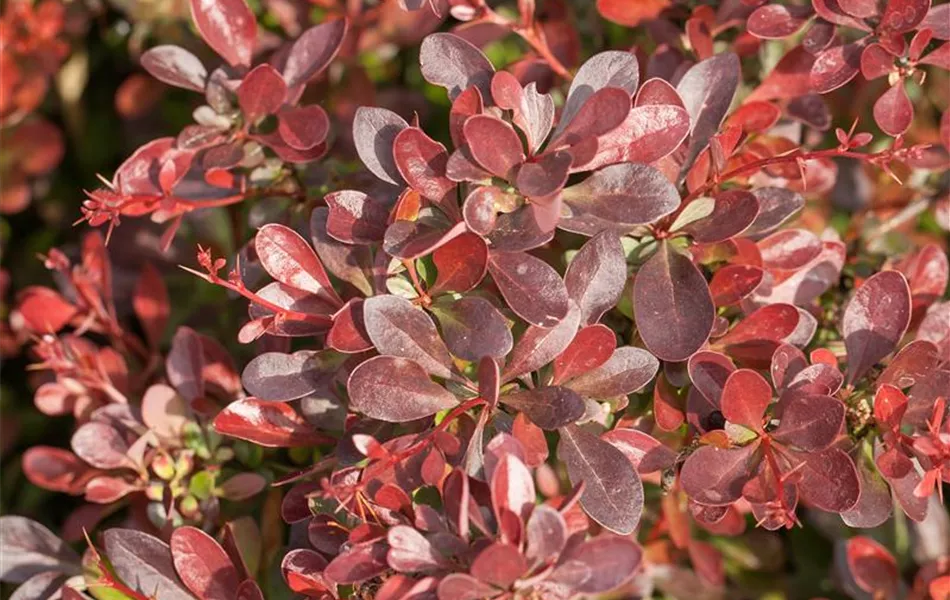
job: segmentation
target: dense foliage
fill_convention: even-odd
[[[950,524],[942,488],[950,479],[950,302],[948,298],[950,5],[918,0],[534,1],[435,0],[311,1],[190,0],[190,12],[174,5],[104,7],[80,2],[10,0],[0,23],[4,244],[18,259],[3,270],[4,448],[4,516],[0,517],[0,578],[14,599],[248,600],[292,598],[402,600],[625,598],[949,598]],[[114,132],[83,136],[103,54],[120,50],[141,66],[115,89],[114,108],[139,146],[98,182],[87,168]]]

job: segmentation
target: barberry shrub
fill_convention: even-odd
[[[950,301],[948,295],[950,124],[947,111],[950,5],[921,0],[687,3],[674,0],[486,3],[482,0],[319,2],[321,10],[279,19],[284,34],[242,0],[190,0],[192,23],[210,52],[159,43],[141,54],[141,66],[159,82],[199,94],[191,126],[143,144],[75,208],[83,230],[78,252],[53,247],[40,257],[56,285],[18,287],[2,333],[31,356],[36,412],[72,422],[69,440],[50,439],[23,452],[22,472],[31,485],[76,498],[46,526],[21,515],[0,516],[0,580],[20,585],[11,598],[251,600],[268,598],[483,599],[811,597],[841,593],[860,598],[948,598],[950,551],[942,484],[950,481]],[[3,33],[3,119],[33,110],[49,71],[26,63],[65,56],[55,0],[7,11]],[[147,219],[165,226],[150,263],[132,270],[121,257],[136,239],[117,235],[127,220]],[[16,130],[44,168],[22,155],[15,180],[53,168],[35,121]],[[240,310],[214,310],[228,334],[190,313],[189,304],[209,295]],[[230,243],[201,239],[211,214],[230,222]],[[368,65],[400,44],[416,48],[398,68]],[[411,86],[424,87],[428,106],[408,98]],[[603,33],[582,36],[581,13]],[[183,240],[198,242],[194,260],[180,253]]]

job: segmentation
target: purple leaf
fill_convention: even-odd
[[[490,84],[494,69],[491,63],[479,49],[464,39],[450,33],[433,33],[425,38],[421,44],[419,61],[423,77],[430,83],[447,88],[450,99],[454,99],[471,86],[477,86],[484,98],[491,98]]]
[[[659,363],[655,357],[644,349],[628,346],[616,348],[609,360],[600,366],[575,378],[567,384],[572,390],[585,397],[596,399],[608,399],[626,395],[638,391],[653,379],[659,368]]]
[[[784,406],[779,427],[772,433],[772,437],[778,441],[807,452],[819,452],[830,446],[841,432],[845,417],[845,408],[843,403],[834,397],[819,395],[800,395],[796,394]]]
[[[244,0],[191,0],[191,15],[204,41],[232,66],[249,66],[256,45],[257,31],[257,22],[256,17]]]
[[[638,475],[624,455],[615,447],[574,424],[560,429],[560,442],[558,446],[558,458],[565,463],[571,482],[576,485],[583,481],[585,486],[580,501],[581,506],[590,517],[607,529],[626,536],[636,530],[643,508],[643,489]]]
[[[589,98],[599,90],[610,87],[623,89],[631,97],[636,90],[639,80],[639,66],[635,57],[632,53],[620,51],[608,51],[594,55],[581,66],[571,83],[567,101],[564,106],[554,137],[559,136],[561,131],[567,127]]]
[[[799,490],[803,500],[822,510],[839,513],[849,510],[857,503],[860,493],[860,483],[855,465],[849,456],[839,448],[829,448],[822,452],[808,455],[802,470],[802,479],[799,484]]]
[[[193,596],[186,590],[176,573],[169,546],[157,538],[142,532],[126,529],[107,529],[103,534],[103,548],[117,576],[134,590],[172,600],[193,600]]]
[[[399,525],[390,529],[387,534],[387,540],[389,544],[389,550],[387,554],[387,561],[390,567],[400,572],[409,573],[431,571],[447,567],[448,563],[445,559],[422,534],[412,527]]]
[[[325,574],[328,579],[340,585],[345,585],[355,583],[378,576],[389,569],[386,559],[388,550],[383,540],[375,540],[350,546],[333,559],[327,567]]]
[[[896,271],[883,271],[872,276],[861,285],[846,306],[841,327],[847,351],[848,363],[846,384],[853,384],[874,365],[894,350],[906,331],[910,322],[911,302],[910,290],[904,275]]]
[[[457,399],[443,387],[431,381],[423,368],[413,361],[389,356],[377,356],[359,365],[351,374],[347,386],[350,399],[350,409],[362,413],[371,418],[389,422],[405,422],[426,417],[455,406]]]
[[[631,94],[622,88],[607,87],[597,91],[589,97],[574,115],[566,127],[559,127],[549,144],[549,148],[554,149],[576,146],[588,140],[606,135],[618,128],[625,120],[631,109]],[[575,151],[573,147],[571,152],[576,154],[575,162],[585,163],[589,162],[583,151]]]
[[[381,354],[410,359],[433,375],[444,378],[450,377],[452,372],[452,359],[431,318],[422,310],[414,306],[409,300],[393,295],[383,295],[366,299],[363,308],[363,316],[366,330],[373,343]]]
[[[626,259],[619,237],[613,232],[603,231],[586,242],[573,258],[564,276],[564,282],[570,297],[579,308],[582,322],[586,324],[596,323],[604,313],[614,307],[620,299],[627,278]]]
[[[271,66],[265,63],[257,66],[244,77],[237,91],[239,105],[246,121],[251,124],[255,124],[260,120],[268,115],[275,114],[285,101],[287,90],[287,86],[280,74]]]
[[[704,60],[690,68],[678,83],[677,89],[691,118],[692,124],[686,157],[680,175],[684,176],[701,151],[707,147],[710,139],[718,130],[732,102],[740,81],[740,65],[737,55],[730,53],[723,53]]]
[[[295,400],[318,391],[329,391],[333,379],[340,364],[339,358],[333,352],[320,352],[303,350],[292,354],[287,354],[276,352],[266,352],[255,357],[245,368],[242,375],[242,383],[249,393],[263,400],[285,402]]]
[[[721,506],[730,504],[741,498],[743,485],[753,476],[753,468],[757,461],[756,457],[759,444],[753,443],[742,447],[726,449],[711,446],[701,446],[686,459],[680,474],[680,480],[684,490],[695,502],[715,506]]]
[[[755,236],[768,233],[776,229],[784,222],[804,207],[805,202],[801,194],[784,188],[772,187],[763,187],[751,190],[759,202],[759,211],[754,221],[745,232],[745,236]]]
[[[475,115],[466,120],[464,127],[465,140],[473,157],[481,167],[498,177],[507,180],[511,177],[513,168],[524,162],[525,158],[521,140],[512,127],[500,119],[489,115]]]
[[[730,190],[714,195],[714,204],[711,214],[692,222],[683,227],[683,231],[691,235],[696,242],[703,244],[710,244],[724,241],[740,234],[754,222],[759,210],[758,202],[755,195],[743,190]]]
[[[224,549],[215,540],[202,530],[189,526],[183,526],[174,530],[170,539],[170,547],[175,568],[185,585],[200,598],[235,598],[240,581],[238,573]]]
[[[646,474],[665,469],[672,466],[676,460],[678,454],[648,434],[635,429],[617,428],[603,434],[602,439],[618,448],[630,461],[639,474]]]
[[[0,545],[3,549],[3,559],[0,565],[0,580],[12,583],[21,583],[41,572],[51,571],[57,573],[74,574],[80,571],[80,557],[62,540],[41,524],[25,517],[10,515],[0,516]]]
[[[707,340],[712,329],[715,313],[715,309],[704,277],[688,258],[664,241],[658,250],[641,268],[635,277],[633,290],[634,316],[639,333],[648,349],[660,359],[671,361],[684,361],[701,348]]]
[[[558,511],[547,505],[538,505],[533,510],[527,522],[525,529],[526,546],[525,557],[531,561],[543,563],[558,556],[566,544],[568,536],[568,527],[563,516]]]
[[[74,452],[81,458],[94,467],[106,470],[134,466],[133,460],[127,455],[129,447],[122,435],[113,427],[104,423],[96,422],[89,422],[79,427],[72,437],[70,444]]]
[[[276,280],[291,287],[317,295],[337,304],[341,304],[319,259],[311,246],[297,233],[291,228],[278,224],[267,224],[260,229],[255,237],[255,248],[263,268]]]
[[[524,163],[518,171],[515,183],[518,189],[524,196],[537,198],[549,196],[561,190],[567,180],[572,161],[571,153],[564,151],[556,151],[552,153],[546,153],[535,160]]]
[[[446,167],[448,160],[448,153],[443,145],[432,140],[419,127],[409,127],[399,132],[394,138],[392,151],[395,164],[404,180],[424,197],[435,202],[439,201],[449,192],[455,188],[455,183],[446,177]]]
[[[346,19],[338,19],[319,24],[304,31],[294,42],[287,56],[286,62],[283,68],[283,74],[288,86],[292,88],[305,84],[326,68],[336,55],[346,35],[348,25]]]
[[[397,114],[384,108],[361,107],[356,110],[353,125],[353,137],[357,152],[364,165],[378,178],[393,185],[403,185],[404,181],[393,156],[393,147],[396,136],[403,130],[409,127],[408,123]]]
[[[487,582],[501,589],[507,589],[522,575],[527,571],[527,565],[523,556],[515,546],[501,542],[495,542],[481,551],[472,563],[471,574],[479,580]]]
[[[579,321],[579,312],[573,304],[566,317],[554,327],[548,328],[533,326],[528,327],[515,346],[503,371],[502,380],[508,381],[523,374],[533,372],[558,357],[569,345],[577,332]]]
[[[569,299],[564,283],[556,271],[544,261],[523,252],[493,252],[489,260],[489,271],[506,301],[513,311],[530,324],[540,327],[553,327],[567,316],[569,308]]]
[[[318,432],[290,406],[283,403],[265,402],[252,398],[246,398],[231,403],[216,416],[213,422],[214,429],[220,434],[245,440],[267,447],[304,447],[327,443],[331,439]]]
[[[327,220],[326,233],[338,241],[348,244],[372,244],[382,241],[384,234],[389,212],[386,207],[362,192],[347,190],[328,193],[324,198],[329,208],[329,215]]]
[[[523,413],[534,423],[543,429],[552,430],[574,423],[585,414],[585,404],[583,400],[575,391],[563,386],[546,386],[534,389],[520,391],[503,395],[500,399],[502,403]]]
[[[453,355],[467,361],[477,361],[486,356],[497,358],[504,358],[513,347],[513,338],[506,319],[489,301],[480,297],[470,296],[447,302],[438,302],[432,305],[431,309],[439,321],[447,347]]]
[[[141,56],[141,65],[156,79],[173,86],[203,92],[208,75],[204,66],[198,58],[183,48],[173,45],[161,45],[150,49]]]

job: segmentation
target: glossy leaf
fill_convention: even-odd
[[[596,323],[604,313],[614,307],[620,299],[627,277],[626,260],[619,238],[614,232],[603,231],[586,242],[573,258],[564,276],[564,281],[569,297],[573,300],[580,310],[582,322],[588,324]]]
[[[257,31],[257,20],[250,8],[243,0],[191,0],[191,14],[194,22],[206,43],[210,46],[232,66],[249,66],[256,45]]]
[[[472,296],[460,298],[454,302],[434,304],[431,309],[438,319],[441,326],[445,343],[452,355],[467,361],[477,361],[486,356],[500,358],[506,356],[513,346],[513,338],[507,321],[498,309],[486,299]]]
[[[830,396],[796,394],[790,399],[781,412],[781,421],[779,427],[772,433],[772,437],[779,441],[809,452],[818,452],[830,446],[838,436],[844,423],[845,408],[842,402]]]
[[[247,398],[233,402],[217,414],[213,422],[214,429],[220,434],[246,440],[265,447],[304,447],[327,443],[330,439],[319,433],[300,416],[291,406],[282,403],[266,402],[251,398]]]
[[[491,98],[490,82],[495,70],[491,63],[480,50],[469,42],[451,33],[435,33],[426,37],[421,44],[419,61],[423,77],[430,83],[447,88],[450,99],[454,99],[471,86],[477,86],[484,98]]]
[[[198,58],[185,49],[175,45],[161,45],[149,49],[141,57],[140,61],[142,65],[153,77],[167,84],[182,88],[203,92],[208,74],[204,66]]]
[[[168,544],[152,536],[142,532],[126,529],[112,528],[103,533],[103,547],[108,558],[117,575],[135,590],[173,600],[194,600],[192,596],[177,576]]]
[[[586,409],[583,399],[572,389],[561,386],[547,386],[529,390],[525,390],[503,395],[500,399],[502,403],[515,409],[526,415],[532,422],[543,429],[552,430],[574,423],[583,416]]]
[[[221,546],[206,533],[194,527],[186,526],[175,529],[171,536],[170,545],[175,568],[185,585],[200,598],[235,597],[240,580],[237,571]]]
[[[461,293],[471,290],[481,282],[487,272],[488,264],[488,247],[480,236],[467,231],[435,250],[431,256],[437,270],[437,278],[430,293],[435,294],[450,291]]]
[[[871,367],[893,351],[904,334],[909,324],[911,299],[907,282],[903,275],[895,271],[883,271],[869,278],[854,294],[845,309],[841,329],[848,355],[847,383],[854,383]]]
[[[653,379],[659,368],[659,361],[644,349],[628,346],[623,346],[615,350],[607,361],[598,367],[575,378],[567,384],[571,389],[585,397],[600,399],[605,399],[623,396],[638,391]]]

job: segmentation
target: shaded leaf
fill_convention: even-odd
[[[567,291],[563,281],[556,271],[544,261],[523,252],[493,252],[490,257],[488,268],[495,282],[509,306],[517,314],[530,324],[540,327],[553,327],[567,316],[569,308],[569,301]]]
[[[500,358],[506,356],[513,346],[513,338],[506,319],[488,300],[474,296],[460,298],[454,301],[434,304],[431,309],[438,319],[441,326],[445,342],[450,352],[456,357],[469,361],[477,361],[486,356]]]
[[[564,281],[568,294],[580,310],[581,321],[586,324],[596,323],[604,313],[614,307],[620,299],[626,280],[626,258],[618,236],[610,231],[603,231],[586,242],[573,258],[564,276]]]
[[[534,389],[521,391],[504,395],[500,398],[501,402],[523,413],[534,423],[543,429],[552,430],[568,425],[575,422],[585,414],[585,405],[583,400],[575,391],[563,386],[546,386]]]

